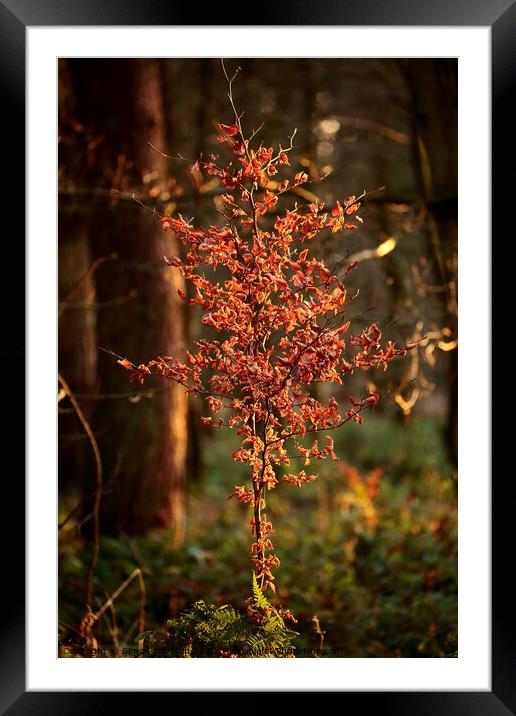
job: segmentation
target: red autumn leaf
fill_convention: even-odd
[[[338,216],[342,214],[343,212],[343,210],[338,200],[336,203],[331,212],[333,216]]]
[[[221,123],[218,124],[220,131],[227,133],[230,136],[234,136],[239,133],[238,132],[238,128],[236,124],[228,125]]]
[[[124,368],[128,370],[132,370],[134,367],[132,363],[129,360],[125,359],[120,359],[116,362]]]

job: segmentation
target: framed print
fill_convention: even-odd
[[[297,7],[261,8],[259,23],[228,23],[209,7],[198,25],[191,11],[164,3],[44,3],[4,0],[0,4],[5,136],[4,198],[26,193],[26,203],[7,239],[8,266],[26,265],[27,333],[13,310],[13,288],[5,281],[6,365],[19,365],[27,355],[26,485],[8,472],[7,506],[16,527],[5,551],[5,631],[1,645],[2,713],[84,713],[118,707],[119,692],[196,692],[269,691],[338,692],[347,707],[363,703],[390,713],[516,714],[513,680],[514,622],[507,586],[510,476],[491,481],[491,399],[508,389],[491,387],[491,229],[507,215],[509,183],[491,193],[491,166],[507,155],[513,135],[507,106],[512,88],[514,5],[508,0],[477,7],[454,3]],[[23,404],[20,382],[9,378],[7,418],[13,438],[22,431],[10,408]]]

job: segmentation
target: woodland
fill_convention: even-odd
[[[59,60],[58,229],[58,478],[59,656],[65,658],[242,658],[457,657],[457,353],[457,61],[453,59],[68,59]]]

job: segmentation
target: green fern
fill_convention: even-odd
[[[269,604],[264,594],[260,588],[258,584],[257,578],[255,573],[253,571],[252,580],[252,588],[254,604],[255,608],[262,609],[265,613],[269,608]]]
[[[146,656],[157,658],[171,657],[188,658],[211,657],[215,658],[226,655],[255,658],[293,657],[295,649],[293,641],[299,634],[286,628],[282,617],[270,604],[259,588],[256,577],[253,573],[253,595],[250,601],[254,611],[259,611],[263,621],[258,624],[248,616],[239,612],[229,605],[218,607],[206,604],[201,599],[182,612],[179,618],[167,622],[166,629],[152,632],[146,641]]]
[[[263,623],[263,627],[266,631],[273,632],[277,630],[285,629],[285,624],[283,619],[275,608],[270,604],[261,590],[258,584],[257,577],[253,571],[252,583],[253,601],[253,609],[260,611],[267,620]]]

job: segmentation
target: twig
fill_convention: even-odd
[[[140,568],[137,574],[140,588],[140,599],[138,619],[138,626],[139,634],[142,634],[145,630],[145,601],[146,595],[145,590],[145,586],[143,574]],[[139,640],[138,652],[138,656],[143,656],[144,643],[144,639]]]
[[[106,613],[103,613],[102,617],[109,631],[115,645],[115,648],[117,648],[116,645],[117,640],[115,637],[115,632],[107,618]],[[96,596],[95,600],[98,604],[102,604],[101,600],[97,597]],[[110,605],[112,613],[113,615],[113,604]],[[108,595],[105,591],[105,595],[107,599]]]
[[[98,310],[124,304],[137,297],[138,293],[137,290],[133,289],[128,294],[102,302],[90,302],[86,301],[70,302],[60,302],[59,305],[60,315],[63,310],[81,309],[92,310]]]
[[[103,605],[98,611],[93,614],[93,618],[96,622],[107,609],[111,607],[112,604],[118,597],[127,587],[133,580],[136,576],[141,575],[141,569],[137,566],[133,571],[106,601]],[[139,613],[139,620],[141,617],[141,613]]]
[[[96,495],[96,491],[91,493],[78,503],[59,524],[58,527],[59,530],[63,529],[75,514],[78,511],[93,497]],[[110,493],[112,490],[105,488],[101,491],[103,495]],[[81,522],[82,525],[85,522]],[[70,529],[66,532],[71,531]]]
[[[69,399],[90,441],[95,458],[96,468],[96,478],[95,495],[93,509],[94,531],[94,540],[92,554],[87,576],[87,607],[90,612],[92,610],[93,584],[93,576],[95,568],[97,564],[100,546],[100,529],[99,525],[100,501],[102,492],[103,472],[101,457],[98,445],[90,425],[68,384],[61,374],[58,372],[58,380],[62,387],[66,392]]]
[[[77,400],[87,401],[94,400],[100,401],[105,400],[129,400],[129,402],[137,402],[142,399],[152,399],[156,395],[172,389],[167,384],[165,387],[148,389],[137,391],[130,391],[118,393],[109,393],[103,394],[99,393],[95,394],[82,394],[76,393],[75,396]]]
[[[137,615],[135,619],[126,634],[124,638],[123,643],[126,644],[128,643],[130,638],[135,630],[138,626],[139,622],[139,615]]]
[[[131,538],[127,540],[132,553],[141,569],[143,574],[145,574],[149,576],[153,574],[153,570],[149,567],[140,551],[138,545],[134,539]]]
[[[59,304],[58,319],[61,317],[62,313],[66,306],[77,292],[84,282],[104,263],[118,258],[118,254],[114,251],[112,254],[96,259],[84,274],[79,279],[69,292],[64,301]]]
[[[312,619],[316,633],[320,638],[320,645],[319,649],[320,651],[320,655],[318,656],[321,656],[323,651],[324,639],[326,632],[321,629],[320,623],[318,618],[315,614]]]
[[[101,616],[105,613],[107,609],[112,609],[114,602],[133,580],[137,577],[140,589],[140,598],[138,615],[130,631],[126,637],[125,641],[126,643],[130,632],[137,626],[139,635],[145,631],[145,585],[142,570],[138,566],[112,594],[98,610],[98,611],[91,615],[91,622],[90,631],[92,625],[99,620]],[[143,643],[138,649],[138,656],[143,655]]]
[[[198,160],[191,159],[184,157],[178,152],[175,156],[166,154],[157,148],[149,141],[147,141],[148,146],[164,158],[179,161],[187,162],[195,164]]]
[[[122,199],[132,201],[134,202],[158,218],[163,218],[163,215],[154,208],[151,208],[145,204],[140,200],[136,198],[135,194],[126,194],[116,189],[112,189],[111,193],[118,196]]]
[[[115,649],[118,654],[120,653],[120,645],[118,636],[119,632],[118,627],[118,620],[114,604],[113,602],[110,606],[112,617],[113,627],[112,632],[112,636]]]
[[[109,494],[112,490],[114,484],[120,472],[121,460],[121,456],[118,454],[118,459],[111,476],[102,489],[102,495]],[[61,522],[58,526],[59,531],[69,522],[73,515],[91,499],[96,493],[96,489],[80,501]],[[87,517],[88,518],[82,520],[77,527],[78,529],[86,520],[91,518],[92,514],[91,512]],[[78,398],[76,394],[74,398]]]

